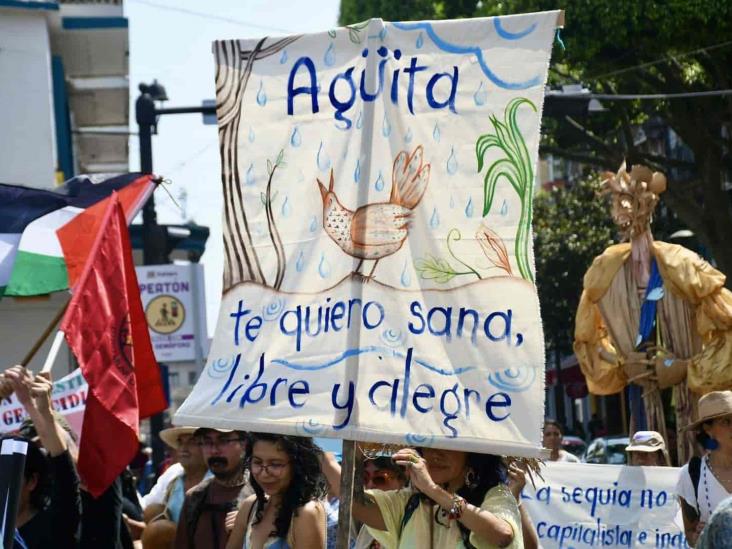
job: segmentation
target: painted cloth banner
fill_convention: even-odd
[[[52,401],[54,408],[69,424],[76,434],[80,437],[88,387],[87,382],[83,377],[80,369],[76,369],[66,376],[53,382]],[[19,403],[16,396],[12,394],[6,399],[0,399],[0,433],[11,432],[19,429],[22,423],[27,416],[23,405]]]
[[[378,19],[320,34],[215,43],[217,104],[224,191],[224,293],[216,332],[205,371],[176,416],[176,423],[361,440],[537,455],[544,400],[544,346],[533,269],[531,214],[544,87],[558,11],[497,18],[432,22],[386,23]]]
[[[681,469],[669,467],[645,467],[549,462],[542,470],[543,481],[538,478],[535,490],[529,481],[522,495],[522,502],[529,512],[538,534],[541,547],[548,549],[560,548],[564,549],[596,547],[688,547],[683,532],[683,524],[677,497],[674,490]]]

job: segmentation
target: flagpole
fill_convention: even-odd
[[[53,318],[39,338],[21,361],[19,365],[27,366],[33,358],[62,318],[68,306],[69,302],[68,300],[59,310]]]
[[[65,335],[62,330],[58,330],[51,346],[51,348],[41,369],[39,373],[47,373],[51,371],[59,351]]]

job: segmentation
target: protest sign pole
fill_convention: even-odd
[[[17,510],[28,444],[25,440],[9,438],[2,441],[0,448],[0,536],[4,548],[14,548],[14,536]]]
[[[39,350],[55,327],[60,321],[65,313],[69,302],[68,300],[59,310],[47,326],[43,333],[39,337],[32,347],[20,362],[20,365],[27,366]]]
[[[355,466],[355,452],[356,442],[348,440],[343,440],[341,471],[341,482],[339,504],[338,532],[337,536],[336,545],[337,549],[345,549],[349,548],[351,525],[352,521],[351,512],[351,506],[353,495],[354,474]]]

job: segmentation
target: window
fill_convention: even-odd
[[[193,371],[189,371],[188,374],[188,385],[195,385],[197,377],[197,372]]]
[[[179,373],[177,372],[169,372],[168,376],[169,384],[171,388],[176,388],[180,387],[180,382]]]

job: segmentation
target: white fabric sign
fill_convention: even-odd
[[[88,385],[79,368],[66,376],[53,382],[52,401],[55,410],[61,414],[69,424],[77,435],[80,436],[88,389]],[[16,394],[12,394],[6,399],[0,400],[0,432],[10,432],[18,429],[27,415],[23,406],[17,399]]]
[[[560,548],[621,547],[688,548],[683,532],[683,526],[677,497],[674,490],[681,469],[668,467],[640,467],[550,462],[541,470],[545,483],[538,479],[535,490],[529,481],[522,495],[522,503],[528,510],[536,528],[541,546],[546,549]]]
[[[216,333],[205,371],[174,419],[177,423],[441,447],[538,455],[544,396],[544,346],[533,269],[531,213],[544,86],[558,11],[508,17],[434,22],[386,23],[378,19],[320,34],[215,43],[218,115],[224,188],[224,293]]]

